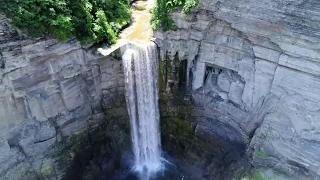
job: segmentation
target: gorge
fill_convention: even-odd
[[[28,179],[144,179],[133,173],[134,169],[144,175],[164,164],[165,169],[149,179],[228,179],[241,180],[266,179],[270,180],[301,179],[320,180],[320,3],[316,0],[201,0],[186,14],[182,14],[180,8],[174,8],[168,15],[173,29],[151,31],[150,27],[142,26],[151,19],[145,15],[149,10],[130,2],[138,9],[132,18],[132,33],[125,31],[116,45],[105,47],[98,43],[85,45],[74,38],[61,42],[51,36],[32,37],[15,27],[11,19],[0,12],[0,179],[9,180]]]

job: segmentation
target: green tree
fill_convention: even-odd
[[[93,28],[94,18],[91,13],[93,7],[91,3],[87,0],[68,0],[67,2],[70,9],[72,13],[72,23],[76,31],[74,32],[74,36],[79,40],[84,43],[88,43],[93,42],[96,38],[96,36],[92,28]]]
[[[182,9],[182,13],[186,14],[187,13],[194,7],[198,4],[198,0],[156,0],[156,5],[154,9],[153,7],[152,14],[151,23],[152,27],[154,30],[159,29],[166,31],[170,29],[175,30],[176,26],[173,24],[173,20],[169,18],[169,13],[171,13],[174,9],[178,8]]]
[[[94,31],[96,35],[97,38],[96,39],[97,41],[101,41],[105,38],[106,38],[108,42],[114,43],[115,42],[117,38],[115,33],[112,28],[107,21],[106,15],[105,15],[104,11],[100,10],[96,12],[96,19],[94,25]]]
[[[84,43],[96,42],[106,40],[109,44],[114,43],[119,32],[124,26],[130,22],[130,12],[128,0],[4,0],[5,12],[8,17],[12,18],[14,25],[30,34],[35,36],[46,35],[55,35],[59,40],[64,40],[70,37],[75,37],[79,40]]]

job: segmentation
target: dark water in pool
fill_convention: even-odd
[[[120,164],[120,168],[115,171],[111,176],[103,176],[98,180],[186,180],[187,178],[180,172],[178,168],[174,163],[172,159],[168,156],[167,155],[162,159],[163,167],[156,172],[149,172],[145,169],[143,172],[139,172],[135,171],[132,167],[133,161],[132,155],[128,154],[124,154],[121,160]]]
[[[177,169],[175,166],[167,164],[163,170],[159,170],[157,173],[151,173],[151,174],[146,171],[142,172],[137,172],[130,170],[120,170],[115,173],[111,178],[111,180],[166,180],[170,179],[175,180],[182,180],[186,179]]]

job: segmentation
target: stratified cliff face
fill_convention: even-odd
[[[107,145],[106,138],[112,139],[112,132],[118,139],[116,144],[123,140],[118,133],[125,129],[114,127],[118,122],[112,123],[117,117],[119,113],[123,116],[127,115],[124,97],[124,75],[120,61],[110,57],[102,57],[91,53],[77,42],[71,41],[64,43],[59,43],[53,39],[32,39],[20,34],[10,26],[9,20],[1,15],[0,20],[0,179],[60,179],[64,177],[76,156],[82,153],[78,166],[85,165],[80,163],[90,160],[95,144],[101,143]],[[111,119],[104,120],[109,114]],[[113,124],[106,127],[106,122]]]
[[[248,154],[251,158],[253,165],[275,168],[292,176],[305,175],[313,179],[320,179],[320,0],[200,0],[199,5],[187,16],[183,16],[179,13],[172,13],[172,18],[178,27],[178,31],[155,32],[156,41],[160,48],[163,58],[167,54],[173,59],[175,55],[188,62],[188,70],[187,79],[196,107],[194,114],[198,117],[198,126],[208,126],[217,121],[230,125],[242,134],[242,138],[248,145]]]

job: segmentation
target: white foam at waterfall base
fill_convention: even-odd
[[[145,179],[150,175],[162,169],[161,156],[161,146],[159,124],[158,94],[157,83],[158,74],[157,51],[156,45],[150,42],[141,47],[137,47],[132,45],[127,49],[125,51],[122,57],[124,66],[125,75],[126,97],[127,105],[130,119],[131,129],[132,147],[134,155],[135,161],[133,169],[141,174],[144,174]]]

